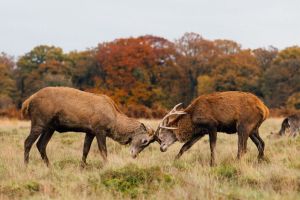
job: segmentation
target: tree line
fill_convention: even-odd
[[[29,52],[16,59],[4,53],[0,53],[0,115],[11,115],[16,114],[23,101],[33,93],[46,86],[68,86],[95,93],[107,94],[117,103],[126,114],[135,117],[160,117],[169,108],[182,101],[186,106],[197,96],[217,91],[235,90],[252,92],[261,98],[271,108],[279,108],[300,109],[300,46],[293,46],[280,50],[274,47],[251,49],[244,49],[237,42],[229,40],[209,40],[196,33],[187,33],[173,42],[164,38],[150,35],[117,39],[113,41],[100,43],[97,47],[81,51],[63,52],[62,48],[53,46],[41,45],[34,48]]]

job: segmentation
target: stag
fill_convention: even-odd
[[[182,110],[176,110],[181,104],[176,105],[162,120],[155,133],[160,144],[160,150],[163,152],[167,151],[168,147],[177,141],[184,143],[184,144],[175,158],[179,159],[185,151],[186,151],[201,138],[208,133],[210,143],[211,157],[210,164],[215,166],[215,150],[217,138],[217,132],[224,132],[228,134],[238,133],[238,148],[237,159],[241,158],[246,151],[248,136],[253,141],[259,151],[258,158],[262,159],[264,155],[264,149],[265,145],[259,134],[259,128],[263,121],[268,117],[269,111],[262,101],[254,95],[250,93],[234,91],[229,91],[225,92],[219,92],[200,96],[196,99],[186,108]],[[170,120],[171,116],[174,119]]]
[[[86,132],[84,143],[82,161],[84,166],[94,137],[96,137],[101,156],[106,162],[107,158],[106,137],[109,137],[123,145],[127,144],[131,144],[130,152],[133,158],[148,145],[153,141],[153,130],[135,119],[128,117],[120,111],[112,99],[105,95],[97,95],[66,87],[45,87],[31,96],[23,103],[22,108],[23,116],[29,117],[31,121],[31,128],[30,133],[24,143],[24,160],[26,164],[29,162],[29,152],[34,142],[38,139],[37,146],[41,156],[48,167],[49,161],[46,152],[46,147],[54,132],[57,131],[61,133],[70,131],[77,132]]]
[[[296,136],[298,135],[296,134],[300,132],[300,113],[299,113],[288,116],[284,119],[281,125],[281,128],[277,135],[281,135],[280,136],[286,135],[287,132],[289,132],[289,136],[297,137]]]

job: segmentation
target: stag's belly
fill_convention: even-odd
[[[218,125],[217,130],[218,132],[222,132],[230,134],[236,133],[237,131],[236,127],[236,123],[231,123],[229,124],[222,124]]]
[[[59,114],[56,114],[52,119],[50,123],[51,127],[57,131],[61,133],[64,132],[70,132],[68,131],[77,132],[90,132],[92,131],[92,127],[90,123],[87,121],[82,119],[80,120],[76,120],[78,119],[73,117],[67,116],[67,117],[63,115]]]

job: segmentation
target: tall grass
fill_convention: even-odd
[[[300,138],[273,138],[268,136],[271,131],[279,131],[281,119],[268,119],[260,129],[260,133],[266,144],[265,154],[267,160],[263,162],[257,162],[257,150],[252,141],[248,139],[248,151],[241,161],[236,161],[237,145],[237,136],[219,133],[218,137],[216,155],[217,167],[209,167],[210,154],[208,137],[205,137],[197,143],[177,161],[173,160],[182,144],[176,144],[170,147],[168,152],[160,153],[158,144],[153,144],[146,149],[134,160],[130,156],[128,147],[120,145],[108,139],[108,163],[103,163],[94,140],[88,159],[88,166],[83,170],[80,165],[84,134],[76,133],[55,133],[47,148],[48,156],[52,165],[48,169],[41,159],[39,154],[34,144],[31,151],[29,164],[26,168],[23,163],[23,143],[29,132],[30,122],[4,120],[0,121],[0,199],[129,199],[133,198],[138,199],[278,199],[300,199]],[[159,122],[155,120],[140,120],[155,128]]]

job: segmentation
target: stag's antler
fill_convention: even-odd
[[[169,117],[175,115],[182,115],[187,114],[186,112],[182,111],[178,111],[177,109],[181,104],[182,106],[182,103],[178,103],[180,104],[175,105],[173,109],[167,114],[164,116],[157,129],[155,132],[156,135],[161,128],[174,130],[178,128],[175,127],[169,127],[165,125],[167,125]],[[165,123],[166,121],[167,123]]]

